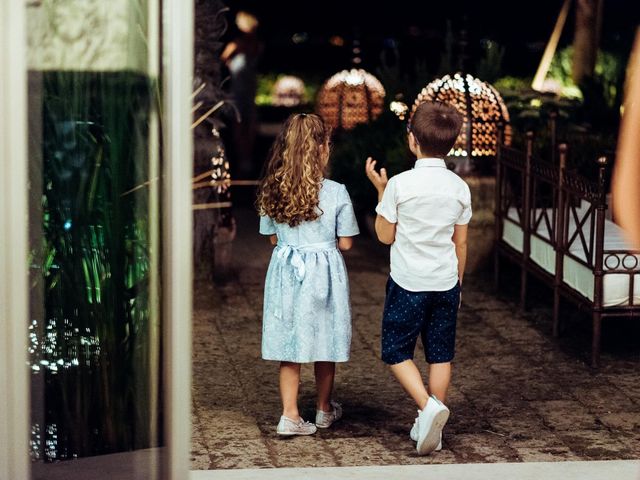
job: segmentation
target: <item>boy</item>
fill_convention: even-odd
[[[462,118],[454,108],[440,103],[426,102],[417,107],[409,126],[408,140],[410,149],[417,157],[414,168],[388,179],[384,168],[378,173],[375,169],[376,161],[368,157],[366,164],[366,174],[378,191],[375,228],[379,241],[391,246],[390,260],[391,270],[387,284],[382,326],[382,360],[389,365],[396,378],[418,406],[419,411],[409,437],[416,442],[419,455],[441,449],[442,429],[449,416],[449,410],[444,404],[451,377],[451,362],[454,356],[456,322],[467,251],[467,227],[471,217],[471,201],[469,187],[461,178],[447,168],[443,159],[452,148],[461,129]],[[426,360],[429,364],[428,391],[424,384],[421,374],[412,359],[418,335],[422,337]]]

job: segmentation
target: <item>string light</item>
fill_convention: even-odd
[[[404,102],[398,101],[392,101],[390,105],[390,109],[393,113],[397,115],[400,120],[404,121],[406,117],[406,115],[408,111],[408,107]]]
[[[211,159],[212,167],[212,171],[211,176],[212,180],[215,184],[214,188],[219,195],[224,192],[229,188],[231,180],[230,167],[222,141],[220,139],[220,132],[214,127],[212,130],[213,137],[217,139],[217,148],[215,153]]]

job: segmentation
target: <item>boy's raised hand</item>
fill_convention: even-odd
[[[379,174],[375,169],[377,161],[372,158],[373,157],[368,157],[366,161],[365,168],[366,174],[369,179],[378,191],[378,193],[382,193],[386,187],[388,180],[387,173],[385,168],[381,168]]]

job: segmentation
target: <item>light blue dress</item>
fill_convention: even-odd
[[[319,193],[319,209],[323,212],[318,219],[292,227],[274,222],[270,217],[260,217],[260,233],[264,235],[278,235],[278,244],[274,249],[266,276],[263,313],[262,359],[301,363],[321,361],[342,362],[349,360],[351,337],[351,314],[348,278],[343,257],[337,246],[337,237],[348,237],[358,235],[359,231],[350,198],[344,185],[325,179]]]

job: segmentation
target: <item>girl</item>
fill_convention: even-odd
[[[280,390],[284,410],[276,429],[279,435],[309,435],[316,432],[316,427],[327,428],[342,416],[340,404],[331,400],[336,362],[348,361],[351,338],[351,318],[348,279],[341,251],[352,247],[352,236],[359,234],[351,201],[344,186],[324,178],[330,152],[329,142],[330,132],[320,117],[313,114],[297,114],[290,117],[273,145],[264,178],[259,189],[257,204],[260,216],[260,234],[269,235],[274,248],[265,282],[262,348],[263,359],[280,361]],[[317,396],[315,425],[300,418],[297,402],[301,363],[314,362]]]

